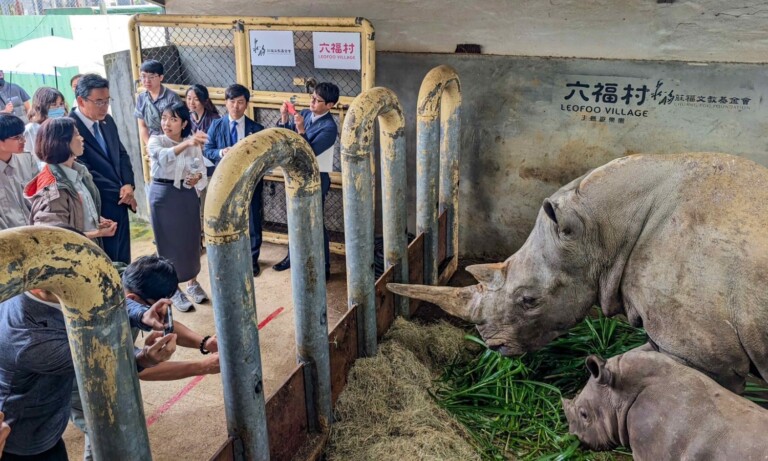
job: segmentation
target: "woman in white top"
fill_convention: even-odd
[[[25,128],[25,152],[28,157],[24,159],[34,165],[37,171],[45,165],[41,161],[37,169],[36,144],[36,137],[42,123],[49,118],[58,118],[66,116],[68,112],[65,103],[63,94],[56,89],[51,87],[40,87],[34,93],[28,115],[29,122]]]
[[[177,103],[163,110],[161,124],[164,134],[151,136],[146,147],[150,155],[152,181],[149,194],[151,218],[158,254],[170,260],[174,265],[180,282],[187,282],[186,293],[198,304],[209,298],[196,279],[200,269],[200,241],[201,225],[199,217],[200,202],[199,194],[207,185],[206,169],[201,148],[207,140],[207,135],[200,131],[191,136],[190,110],[182,103]],[[193,305],[181,290],[177,290],[172,299],[173,304],[182,312],[189,310]]]

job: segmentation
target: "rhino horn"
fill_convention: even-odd
[[[392,292],[404,296],[429,302],[437,305],[447,313],[471,323],[481,323],[482,319],[479,316],[477,310],[470,309],[471,301],[477,290],[475,286],[461,288],[423,285],[410,285],[406,284],[388,283],[387,288]]]
[[[502,263],[482,264],[478,264],[465,267],[468,272],[473,275],[477,280],[485,285],[487,289],[495,291],[501,288],[504,284],[506,280],[506,275],[508,266],[507,262],[500,262]]]

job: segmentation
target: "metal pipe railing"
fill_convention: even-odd
[[[385,270],[392,266],[397,266],[393,279],[408,283],[406,190],[406,169],[404,118],[402,108],[396,95],[386,88],[377,87],[366,91],[356,97],[349,109],[344,125],[341,138],[341,152],[343,183],[343,195],[349,307],[357,305],[362,318],[358,323],[360,356],[372,356],[376,354],[377,338],[374,268],[374,180],[373,175],[374,153],[373,149],[374,123],[378,118],[381,149]],[[409,315],[408,298],[397,296],[396,301],[396,311],[401,315]]]
[[[310,429],[322,430],[330,424],[332,412],[323,244],[323,222],[319,168],[310,145],[296,133],[285,129],[271,128],[247,137],[232,148],[218,165],[210,183],[205,205],[205,230],[216,327],[218,337],[228,434],[235,438],[236,459],[269,460],[269,447],[256,309],[248,229],[248,207],[256,184],[270,168],[281,166],[285,174],[292,270],[291,275],[295,316],[298,360],[303,363],[310,384],[307,388],[308,412],[316,418],[310,418]]]
[[[9,229],[0,231],[0,302],[32,289],[43,289],[54,293],[61,301],[76,376],[95,460],[151,460],[151,455],[133,349],[133,340],[125,308],[125,298],[118,273],[101,249],[88,239],[68,230],[40,226]]]
[[[461,101],[460,80],[455,70],[448,66],[442,65],[431,70],[425,77],[420,88],[417,107],[417,233],[424,233],[424,284],[435,285],[438,280],[438,217],[438,213],[447,212],[447,230],[446,255],[456,259],[458,255],[458,201],[460,113]]]

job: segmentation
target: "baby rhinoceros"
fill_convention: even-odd
[[[574,400],[563,399],[563,405],[570,429],[585,445],[595,450],[607,450],[621,445],[631,448],[635,460],[768,460],[768,411],[722,387],[702,373],[681,364],[663,353],[635,350],[605,361],[595,356],[588,357],[586,363],[591,375],[586,386]]]

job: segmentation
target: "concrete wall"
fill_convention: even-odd
[[[425,74],[440,63],[454,66],[462,79],[463,104],[461,144],[460,253],[466,257],[504,258],[515,251],[526,239],[542,200],[570,180],[614,158],[637,152],[719,151],[743,155],[768,166],[764,138],[768,125],[765,106],[766,76],[761,64],[768,53],[768,9],[744,2],[693,1],[658,4],[652,0],[618,2],[553,0],[548,2],[493,1],[471,2],[411,2],[335,1],[293,2],[225,0],[216,4],[199,0],[168,0],[168,13],[319,16],[362,16],[371,20],[376,28],[377,56],[376,84],[396,91],[406,111],[409,164],[409,230],[415,229],[415,111],[418,89]],[[457,43],[481,43],[484,52],[508,56],[450,54]],[[615,100],[606,93],[593,94],[600,85],[616,88]]]
[[[204,0],[166,0],[166,10],[169,14],[269,16],[348,17],[362,16],[372,21],[376,30],[376,49],[385,51],[452,53],[458,43],[482,44],[484,54],[631,59],[748,62],[764,62],[768,45],[768,9],[764,2],[741,0],[678,0],[670,4],[659,4],[654,0],[481,0],[477,1],[415,0],[382,1],[378,0],[226,0],[215,2]]]
[[[635,153],[671,153],[687,151],[716,151],[741,155],[768,166],[765,137],[768,127],[768,110],[764,104],[768,83],[763,66],[747,64],[715,64],[695,66],[679,62],[653,62],[389,53],[377,53],[377,85],[391,88],[397,93],[406,112],[409,177],[410,230],[415,216],[415,151],[416,103],[421,80],[430,69],[441,64],[453,65],[462,79],[462,112],[460,208],[460,253],[465,256],[502,258],[511,254],[522,244],[529,233],[543,199],[571,180],[615,158]],[[644,103],[634,96],[628,105],[620,98],[617,103],[593,102],[596,83],[617,83],[621,98],[627,85],[648,90]],[[578,92],[566,99],[576,81],[592,86],[584,94],[591,102],[584,102]],[[607,114],[631,110],[640,116]],[[654,100],[652,95],[659,80],[663,81]],[[579,112],[567,111],[575,105],[579,105]],[[672,94],[671,104],[663,99]],[[694,96],[694,102],[687,102],[688,96]],[[724,96],[728,103],[719,103]]]
[[[104,55],[106,77],[110,82],[110,95],[113,100],[111,107],[111,113],[117,125],[121,141],[130,156],[135,178],[135,197],[138,203],[137,216],[149,223],[150,217],[146,189],[144,181],[137,123],[133,115],[135,105],[133,91],[133,83],[130,68],[130,53],[125,51]]]

